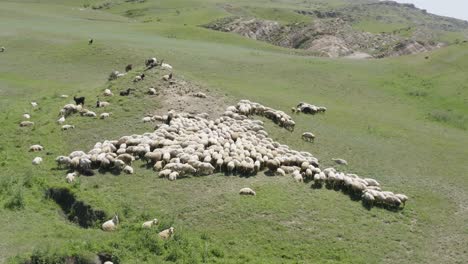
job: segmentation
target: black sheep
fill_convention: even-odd
[[[128,72],[132,70],[133,66],[132,64],[128,64],[125,69],[126,72]]]
[[[120,91],[120,96],[128,96],[130,94],[130,90],[131,90],[129,87],[128,89],[124,91]]]
[[[80,105],[80,103],[83,107],[85,102],[85,97],[78,97],[74,96],[73,98],[74,100],[76,105]]]

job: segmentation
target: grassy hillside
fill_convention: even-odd
[[[226,15],[223,1],[198,1],[194,0],[127,2],[103,10],[83,9],[85,3],[92,7],[101,1],[8,1],[0,4],[0,24],[5,25],[0,32],[0,46],[6,46],[6,52],[0,54],[0,226],[0,262],[18,262],[26,256],[82,255],[87,256],[103,251],[110,252],[123,263],[319,263],[464,263],[468,258],[467,198],[468,142],[468,79],[465,70],[468,66],[468,44],[459,44],[427,54],[390,59],[361,61],[316,58],[230,34],[202,29],[198,25]],[[150,56],[163,58],[174,67],[176,75],[201,84],[215,93],[227,95],[230,101],[246,98],[285,111],[301,100],[327,106],[327,114],[318,116],[294,115],[297,126],[295,132],[290,133],[267,122],[267,130],[273,138],[295,149],[309,151],[319,158],[323,167],[332,165],[331,158],[338,156],[349,161],[347,171],[376,178],[388,189],[408,194],[411,198],[404,210],[393,212],[379,208],[368,210],[342,193],[321,189],[312,189],[310,184],[296,184],[288,177],[269,177],[262,174],[247,178],[216,175],[183,179],[172,182],[157,177],[156,173],[137,163],[135,175],[98,174],[92,177],[81,177],[76,185],[67,185],[64,180],[65,172],[56,168],[54,157],[77,149],[88,150],[98,141],[152,130],[153,125],[141,123],[141,117],[163,103],[146,96],[114,97],[110,99],[113,116],[108,120],[87,119],[76,116],[68,119],[77,129],[63,132],[55,122],[59,109],[72,100],[58,98],[62,94],[86,96],[90,103],[108,86],[107,77],[112,70],[121,70],[128,62],[141,67],[144,59]],[[123,224],[116,233],[103,233],[98,226],[85,229],[66,220],[56,202],[45,198],[45,191],[52,187],[66,187],[80,200],[111,215],[117,211]],[[270,17],[262,11],[267,5],[292,10],[298,2],[284,1],[254,1],[252,12]],[[31,144],[43,144],[47,150],[38,154],[46,160],[40,167],[32,167],[31,160],[37,155],[26,152]],[[162,243],[155,234],[170,225],[176,227],[176,238]],[[156,230],[144,231],[139,228],[142,222],[155,217],[163,222]],[[255,187],[258,196],[253,199],[240,198],[236,191],[245,186]],[[18,128],[23,112],[31,112],[34,128]],[[318,136],[315,144],[305,144],[299,139],[303,131],[311,131]],[[126,79],[111,84],[115,94],[131,83]],[[137,85],[140,91],[153,84],[155,76]],[[32,110],[29,101],[38,101],[39,108]],[[95,45],[86,45],[89,37],[95,38]],[[341,0],[329,4],[343,5]],[[236,1],[240,5],[252,1]]]

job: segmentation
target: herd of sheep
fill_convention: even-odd
[[[152,166],[159,176],[174,180],[190,176],[201,176],[221,172],[227,174],[254,175],[265,169],[270,173],[283,176],[290,175],[296,182],[313,181],[315,186],[324,185],[335,188],[339,188],[352,196],[359,197],[368,205],[378,204],[387,207],[398,208],[406,202],[407,197],[403,195],[381,190],[380,185],[375,179],[362,178],[354,174],[346,174],[332,168],[320,169],[318,159],[309,153],[296,151],[271,139],[265,130],[262,121],[251,119],[247,116],[255,114],[268,117],[279,125],[288,129],[294,129],[294,121],[284,113],[247,100],[241,100],[237,105],[228,107],[222,116],[214,120],[208,120],[206,114],[169,113],[165,116],[153,116],[150,121],[161,121],[154,132],[138,135],[124,136],[119,139],[99,142],[89,152],[74,151],[67,156],[58,156],[57,163],[79,173],[84,173],[97,169],[120,171],[129,174],[135,173],[131,164],[137,159],[145,161]],[[346,165],[346,160],[335,159],[336,163]]]
[[[284,112],[247,100],[241,100],[235,105],[227,107],[226,111],[218,118],[214,120],[208,119],[208,114],[194,114],[170,112],[163,116],[145,116],[142,122],[160,122],[153,132],[136,135],[124,136],[116,140],[108,140],[96,143],[90,151],[86,152],[80,150],[74,151],[66,156],[60,156],[55,159],[59,168],[70,169],[65,178],[68,183],[73,183],[79,175],[93,175],[96,169],[134,174],[132,163],[136,160],[145,161],[161,177],[173,180],[191,176],[203,176],[221,172],[227,175],[238,175],[251,176],[263,171],[271,175],[285,176],[290,175],[294,182],[313,182],[312,187],[320,188],[324,185],[330,189],[341,190],[353,197],[361,199],[366,206],[378,205],[390,209],[401,208],[409,198],[404,195],[382,190],[378,181],[339,171],[332,167],[321,169],[317,158],[308,152],[291,150],[288,146],[277,142],[270,138],[263,125],[262,121],[251,118],[252,115],[262,116],[290,131],[294,131],[295,123],[291,117]],[[58,122],[62,126],[62,130],[74,129],[74,125],[64,124],[67,117],[75,113],[88,117],[97,117],[96,113],[84,107],[85,97],[74,97],[75,104],[67,104],[60,110]],[[313,114],[327,111],[325,107],[319,107],[305,103],[301,103],[293,109],[293,113],[299,112]],[[101,228],[105,231],[115,231],[120,223],[116,214],[113,218],[103,223]],[[172,69],[169,65],[152,58],[145,61],[145,65],[150,68],[157,65]],[[159,238],[168,239],[174,234],[174,226],[159,232]],[[34,122],[29,121],[30,115],[24,113],[20,127],[34,126]],[[253,189],[245,187],[238,191],[240,195],[258,195]],[[313,142],[316,136],[310,132],[306,132],[301,135],[303,140]],[[158,224],[158,219],[143,222],[142,228],[150,228]],[[45,149],[39,145],[31,145],[28,151],[39,152]],[[110,103],[98,100],[96,104],[96,108],[106,108]],[[344,159],[333,159],[337,165],[348,165]],[[35,157],[32,163],[38,165],[43,162],[41,157]],[[103,96],[114,96],[111,90],[107,89],[103,92]],[[104,112],[98,116],[102,119],[108,118],[112,114]],[[201,98],[206,98],[205,94],[200,92],[192,95]],[[117,72],[112,72],[112,79],[123,75]],[[172,74],[163,76],[163,80],[171,80]],[[149,88],[148,94],[156,94],[155,88]],[[124,96],[130,94],[130,88],[119,95]],[[31,102],[32,107],[37,107],[37,102]],[[128,64],[126,71],[131,70],[132,66]],[[69,97],[63,94],[62,98]],[[139,74],[140,79],[145,78]]]

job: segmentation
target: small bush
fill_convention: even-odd
[[[6,209],[15,210],[19,210],[24,208],[25,204],[23,195],[22,190],[21,188],[17,188],[13,193],[11,196],[4,205],[4,206]]]

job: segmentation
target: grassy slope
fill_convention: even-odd
[[[0,262],[13,255],[29,253],[34,248],[57,245],[68,252],[96,251],[108,248],[116,248],[125,264],[145,259],[150,263],[178,252],[173,247],[186,247],[195,252],[192,257],[213,262],[231,263],[248,262],[351,262],[355,263],[400,262],[460,262],[467,257],[466,247],[468,232],[465,223],[468,217],[463,202],[467,200],[466,162],[468,138],[466,132],[468,111],[466,82],[467,46],[456,46],[434,52],[427,61],[423,55],[376,61],[329,60],[291,55],[289,51],[232,35],[200,29],[193,26],[205,20],[204,14],[197,18],[194,14],[205,10],[201,4],[178,19],[171,13],[164,14],[160,23],[142,23],[98,11],[80,11],[70,6],[5,3],[0,8],[0,23],[9,25],[1,34],[2,44],[9,49],[0,56],[0,117],[2,124],[0,146],[2,192],[0,202],[3,206],[19,193],[23,195],[25,208],[17,211],[1,208]],[[121,69],[127,63],[138,63],[153,53],[175,66],[176,72],[232,97],[247,98],[284,110],[301,100],[326,105],[330,111],[321,116],[296,116],[297,130],[291,134],[266,123],[273,137],[297,149],[312,151],[327,166],[331,157],[340,156],[351,162],[348,170],[377,178],[389,189],[409,194],[412,200],[402,212],[394,213],[376,208],[368,211],[342,194],[326,190],[313,190],[307,185],[296,185],[288,178],[259,176],[251,178],[214,176],[169,182],[155,177],[152,171],[139,167],[135,176],[100,175],[82,179],[73,189],[79,198],[109,213],[118,212],[123,220],[122,231],[106,235],[96,229],[85,230],[64,221],[54,203],[43,199],[43,188],[53,185],[63,185],[64,172],[54,170],[53,157],[77,149],[89,149],[96,141],[150,130],[151,126],[138,122],[144,113],[159,104],[149,98],[112,98],[114,118],[105,121],[76,118],[69,119],[78,128],[63,134],[54,122],[59,108],[69,100],[57,99],[58,94],[82,94],[91,100],[106,86],[105,80],[111,69]],[[160,256],[149,253],[145,234],[136,228],[141,221],[152,216],[161,217],[166,224],[173,223],[182,237],[175,243],[167,243],[168,249]],[[52,153],[40,168],[32,168],[30,161],[35,155],[26,152],[27,146],[40,142]],[[30,110],[30,100],[37,100],[41,107],[32,113],[35,129],[19,129],[17,125],[23,112]],[[243,199],[235,193],[242,186],[253,186],[260,194],[254,199]],[[305,145],[299,140],[301,131],[312,131],[319,136],[315,145]],[[118,6],[110,11],[120,15],[128,6]],[[96,45],[86,46],[88,36],[96,38]],[[212,16],[221,16],[223,11],[213,8]],[[115,92],[128,84],[117,84]],[[428,119],[430,113],[441,123]],[[176,9],[185,2],[174,2]]]

